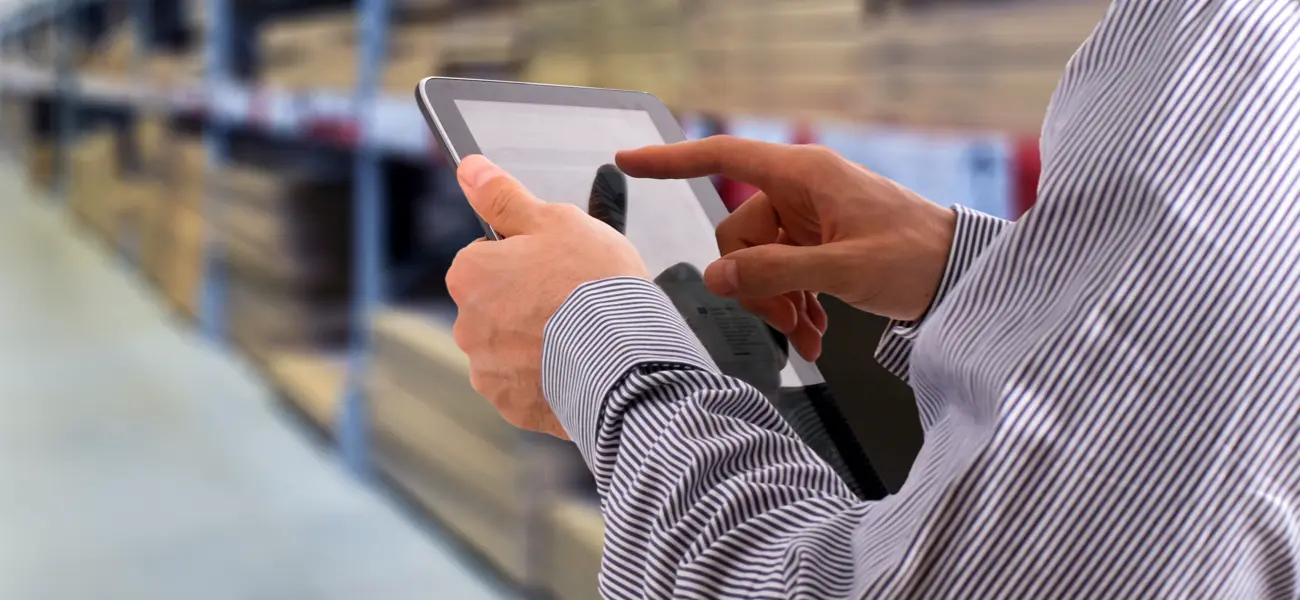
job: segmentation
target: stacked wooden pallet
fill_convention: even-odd
[[[523,23],[521,10],[517,7],[506,3],[498,7],[482,9],[440,22],[429,34],[441,41],[437,59],[429,75],[472,76],[505,79],[517,79],[522,65],[519,46]]]
[[[347,369],[346,359],[341,353],[310,350],[290,350],[273,351],[267,361],[267,371],[279,392],[317,426],[328,432],[332,432],[346,383]]]
[[[862,101],[857,83],[861,75],[859,61],[864,27],[859,0],[713,0],[698,7],[692,14],[687,29],[689,51],[687,68],[691,83],[683,102],[691,109],[722,114],[747,113],[789,116],[842,117],[853,113]]]
[[[255,167],[231,166],[212,179],[208,190],[222,205],[217,225],[229,271],[226,302],[228,335],[258,362],[265,363],[274,351],[335,346],[345,341],[349,325],[349,295],[351,239],[351,187],[349,181],[321,179],[317,174],[286,174]]]
[[[24,153],[24,161],[26,173],[26,181],[36,189],[48,191],[53,189],[55,181],[56,146],[52,140],[44,139],[31,139],[23,145]]]
[[[379,314],[374,325],[373,338],[375,357],[367,385],[371,412],[373,455],[380,468],[427,510],[463,538],[509,578],[530,588],[545,585],[543,567],[533,561],[545,551],[541,531],[546,525],[544,509],[550,500],[549,491],[560,487],[582,467],[571,445],[550,442],[512,428],[469,386],[467,357],[452,342],[447,317],[424,311],[393,310]]]
[[[450,63],[502,63],[510,61],[518,19],[515,12],[509,9],[470,12],[463,16],[432,18],[418,14],[406,20],[399,15],[393,20],[387,40],[384,70],[380,77],[381,88],[392,93],[410,93],[421,78],[438,74]],[[293,89],[319,88],[330,89],[349,89],[355,86],[358,72],[357,15],[353,12],[333,12],[265,27],[260,43],[264,58],[261,80],[272,85]]]
[[[116,151],[117,139],[115,132],[107,130],[100,130],[81,137],[69,152],[69,202],[72,213],[80,222],[104,237],[108,237],[112,228],[111,224],[119,208],[117,204],[118,197],[112,193],[116,181],[119,177]]]
[[[146,78],[153,85],[165,87],[200,81],[203,75],[203,59],[200,53],[173,53],[157,52],[149,54],[144,69]]]
[[[524,40],[529,59],[522,77],[530,81],[569,85],[580,85],[649,91],[670,104],[680,104],[680,93],[686,85],[685,54],[685,3],[681,0],[535,0],[527,4],[523,18]]]
[[[1002,129],[1029,133],[1036,132],[1066,63],[1102,17],[1108,2],[1090,0],[1082,2],[1027,4],[1006,8],[979,8],[953,9],[911,16],[902,15],[867,29],[864,40],[862,78],[858,85],[864,92],[863,116],[911,124],[940,123],[959,126]]]
[[[86,56],[81,65],[81,71],[91,74],[112,77],[118,77],[125,76],[129,71],[136,47],[136,41],[137,33],[135,28],[129,24],[118,27],[97,47],[89,48]]]
[[[1105,0],[1063,3],[1022,4],[1001,8],[948,8],[868,18],[860,0],[710,0],[688,3],[677,0],[535,0],[526,14],[528,48],[533,54],[525,77],[532,81],[647,90],[679,108],[712,113],[901,122],[927,126],[986,127],[1013,130],[1035,130],[1065,64],[1105,11]]]
[[[355,58],[356,48],[354,44],[357,16],[354,12],[339,12],[271,24],[263,28],[260,43],[264,83],[290,88],[309,87],[352,87],[356,75]]]
[[[143,120],[137,133],[140,151],[145,158],[147,175],[157,182],[154,200],[148,210],[140,234],[140,264],[145,276],[154,281],[172,305],[184,316],[193,318],[198,313],[207,239],[203,210],[204,180],[208,152],[200,139],[175,133],[161,121]]]

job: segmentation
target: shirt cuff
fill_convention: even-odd
[[[666,367],[691,368],[718,372],[717,368],[672,303],[657,285],[644,279],[627,277],[607,279],[585,284],[576,289],[547,323],[544,332],[542,363],[542,386],[544,396],[568,435],[577,445],[586,463],[591,467],[606,400],[614,388],[630,373],[640,367]]]
[[[909,321],[890,321],[877,348],[877,360],[888,370],[903,378],[907,379],[911,344],[917,336],[925,320],[942,301],[969,268],[1010,222],[957,204],[953,209],[956,214],[956,223],[954,239],[940,284],[930,305],[920,319]]]

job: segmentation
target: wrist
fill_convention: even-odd
[[[939,296],[951,257],[958,224],[958,216],[955,210],[928,203],[923,217],[915,220],[901,244],[907,249],[905,259],[900,262],[899,282],[904,293],[896,313],[884,315],[903,321],[916,321],[922,319],[929,311]]]

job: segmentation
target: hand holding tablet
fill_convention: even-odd
[[[609,278],[636,277],[656,282],[721,371],[756,387],[808,443],[858,491],[883,489],[815,363],[826,321],[810,288],[773,291],[777,303],[795,293],[788,307],[758,312],[781,332],[776,334],[744,306],[761,307],[764,298],[719,286],[720,240],[724,250],[758,255],[793,241],[780,238],[725,243],[726,229],[715,232],[729,216],[708,176],[719,172],[732,175],[720,145],[740,142],[717,139],[686,143],[680,124],[662,103],[649,94],[613,90],[427,77],[416,89],[418,104],[452,160],[460,165],[459,178],[491,241],[473,244],[458,256],[448,276],[448,287],[461,311],[456,324],[456,340],[471,358],[471,383],[515,425],[560,436],[565,435],[542,394],[541,373],[545,324],[575,289],[586,283]],[[760,149],[771,177],[817,163],[809,149],[771,145]],[[788,265],[767,262],[777,273],[814,266],[804,259],[829,256],[822,250],[797,248],[798,260]],[[794,165],[776,165],[777,149],[793,152],[801,161]],[[813,174],[771,181],[795,189]],[[739,272],[744,285],[755,281],[752,268]],[[610,167],[616,156],[625,173],[631,167],[630,179]],[[763,217],[763,200],[746,214]],[[834,275],[844,282],[855,275],[842,269]],[[613,347],[610,352],[630,352],[629,361],[638,349]],[[751,183],[760,183],[761,171],[752,171]],[[743,162],[756,156],[731,156]],[[575,387],[601,383],[577,381]]]
[[[649,277],[635,247],[623,235],[569,203],[547,203],[537,198],[517,180],[480,155],[463,159],[457,175],[470,203],[485,223],[504,239],[474,243],[459,252],[447,274],[447,288],[460,310],[453,332],[456,343],[472,358],[471,384],[487,398],[511,425],[564,438],[565,434],[542,395],[540,367],[544,326],[567,297],[581,284],[611,277]]]

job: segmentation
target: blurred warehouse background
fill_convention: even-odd
[[[1014,218],[1032,204],[1037,177],[1037,132],[1061,70],[1107,8],[1105,0],[303,0],[18,0],[0,4],[0,192],[0,321],[8,371],[26,373],[24,388],[0,388],[0,467],[8,499],[0,501],[0,540],[25,549],[22,561],[0,549],[0,595],[6,598],[287,597],[392,598],[551,597],[563,600],[594,599],[603,525],[588,476],[573,448],[515,432],[468,385],[466,360],[450,340],[451,307],[441,281],[452,255],[480,232],[411,97],[422,76],[447,75],[647,90],[675,108],[690,137],[722,133],[788,143],[822,143],[936,201]],[[903,401],[873,426],[896,442],[872,456],[892,488],[905,476],[920,434]],[[720,180],[722,196],[733,206],[752,191]],[[72,392],[65,382],[88,368],[99,378]],[[95,478],[66,465],[94,454]],[[165,411],[177,429],[164,436],[152,411]],[[906,393],[865,378],[884,397]],[[314,514],[311,527],[282,524]],[[61,523],[57,540],[40,522]],[[187,459],[199,443],[211,457]],[[110,425],[120,436],[92,433]]]

